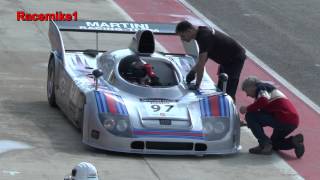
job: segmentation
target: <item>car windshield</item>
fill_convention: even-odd
[[[174,67],[168,62],[160,58],[148,57],[140,57],[136,55],[131,55],[122,59],[119,65],[119,72],[122,77],[129,82],[137,85],[148,86],[153,86],[164,87],[177,85],[179,81],[177,74]]]

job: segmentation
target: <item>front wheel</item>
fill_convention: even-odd
[[[47,95],[48,101],[50,105],[50,106],[54,107],[58,106],[56,105],[55,90],[55,81],[54,83],[55,75],[55,67],[54,58],[50,58],[48,66],[47,84]]]

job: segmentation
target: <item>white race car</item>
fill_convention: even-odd
[[[55,22],[51,21],[49,27],[49,38],[52,47],[48,65],[47,93],[49,104],[53,106],[58,106],[68,118],[81,130],[83,143],[96,148],[127,153],[195,155],[214,154],[227,154],[239,152],[240,128],[239,117],[232,98],[223,91],[219,90],[206,72],[199,90],[189,90],[188,85],[185,81],[186,75],[195,63],[196,57],[184,54],[172,54],[155,51],[155,45],[154,34],[175,35],[175,24],[158,24],[125,22],[89,21],[79,21],[73,22],[63,21]],[[61,31],[69,31],[103,33],[135,33],[129,48],[110,51],[88,50],[65,50]],[[107,42],[112,45],[112,41]]]

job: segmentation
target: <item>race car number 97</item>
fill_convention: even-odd
[[[157,104],[153,104],[154,105],[151,105],[152,110],[153,108],[153,112],[157,112],[161,110],[162,112],[165,111],[163,112],[168,112],[175,106],[173,105],[168,104],[170,105],[163,105],[161,108],[161,106]]]

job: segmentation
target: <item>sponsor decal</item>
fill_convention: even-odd
[[[78,13],[79,12],[75,11],[72,13],[65,13],[61,11],[57,11],[54,13],[31,13],[24,11],[17,11],[16,13],[16,17],[17,21],[48,21],[52,20],[57,21],[77,21],[78,19]]]
[[[140,98],[140,101],[143,102],[158,103],[167,103],[174,102],[178,102],[178,100],[174,99],[157,98]]]
[[[83,20],[79,19],[78,21],[70,21],[72,22],[64,21],[57,21],[55,22],[58,27],[61,31],[68,31],[72,30],[79,31],[87,31],[96,32],[103,31],[101,32],[123,33],[135,33],[135,32],[148,30],[151,31],[156,34],[171,34],[176,35],[175,30],[176,24],[172,23],[158,23],[138,22],[116,21],[111,21],[89,20]]]
[[[139,23],[121,22],[101,22],[95,21],[91,22],[87,21],[86,23],[85,21],[85,25],[80,25],[79,28],[82,29],[97,30],[116,31],[126,31],[135,32],[139,30],[149,30],[155,32],[160,32],[160,30],[156,28],[153,28],[149,27],[149,24],[143,23]]]

